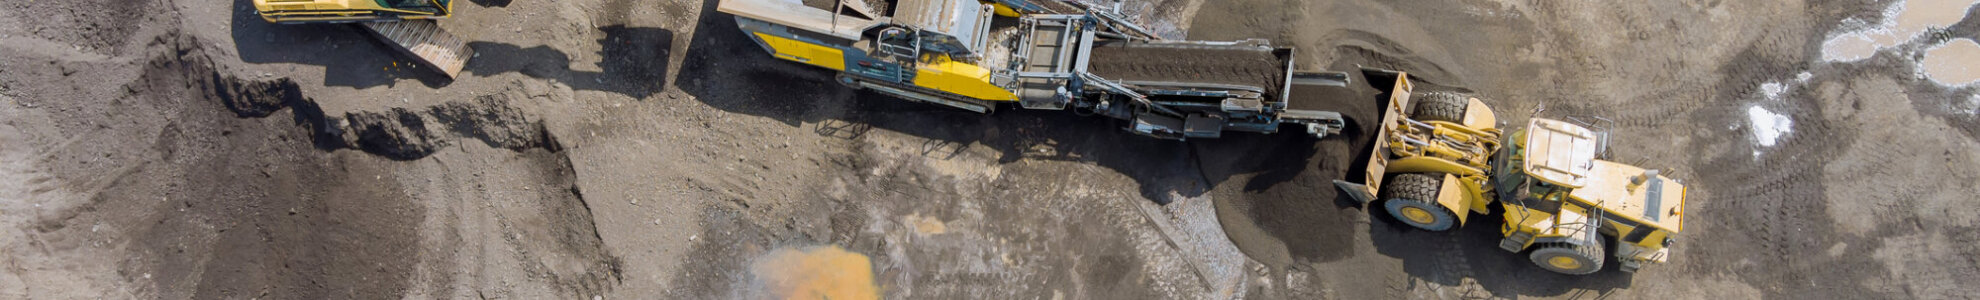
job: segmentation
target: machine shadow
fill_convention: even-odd
[[[1515,253],[1502,250],[1496,246],[1502,236],[1497,229],[1504,223],[1496,214],[1472,214],[1468,223],[1459,228],[1443,232],[1432,232],[1415,229],[1390,216],[1380,206],[1371,206],[1369,234],[1380,254],[1400,259],[1404,264],[1404,271],[1415,280],[1422,280],[1446,286],[1463,288],[1466,277],[1475,280],[1476,286],[1493,297],[1536,296],[1540,297],[1567,296],[1580,299],[1587,292],[1602,295],[1619,288],[1631,286],[1633,275],[1619,270],[1619,264],[1610,259],[1599,272],[1586,275],[1564,275],[1545,270],[1531,263],[1525,251]],[[1647,271],[1658,266],[1645,266]],[[1613,244],[1606,244],[1607,248],[1613,250]]]
[[[1084,161],[1112,169],[1138,181],[1141,195],[1164,204],[1178,197],[1196,197],[1207,193],[1235,174],[1265,173],[1244,183],[1247,189],[1260,189],[1284,182],[1303,171],[1301,167],[1314,152],[1312,138],[1291,127],[1279,134],[1228,133],[1222,138],[1186,142],[1155,139],[1122,131],[1126,123],[1107,118],[1078,116],[1068,111],[1026,110],[1008,106],[986,115],[929,104],[916,103],[880,94],[853,90],[832,81],[832,71],[773,58],[744,34],[729,15],[715,11],[716,3],[704,2],[699,22],[684,57],[675,86],[703,103],[725,111],[773,118],[789,125],[818,124],[820,134],[851,138],[875,127],[931,140],[928,154],[940,159],[962,149],[956,145],[982,144],[1001,151],[1000,162],[1008,163],[1024,159]],[[1197,157],[1257,156],[1261,153],[1293,160],[1264,162],[1237,168],[1220,166],[1210,173],[1198,167]],[[1264,149],[1283,146],[1287,149]]]
[[[411,58],[406,58],[390,46],[379,43],[356,24],[273,24],[261,19],[254,10],[251,0],[236,0],[233,8],[231,24],[231,37],[235,44],[235,50],[242,61],[255,64],[288,63],[318,66],[325,68],[323,79],[325,85],[359,88],[392,85],[401,79],[416,79],[426,86],[436,88],[448,85],[452,81],[442,73],[420,67]]]
[[[597,72],[571,70],[571,56],[546,45],[526,48],[515,45],[490,42],[469,42],[477,54],[465,67],[463,72],[485,77],[503,73],[514,72],[535,78],[556,80],[579,90],[605,91],[641,99],[661,91],[665,85],[671,47],[674,33],[667,29],[614,25],[599,28],[605,35],[597,42],[601,45]]]
[[[483,7],[506,7],[514,0],[470,0],[470,2]]]

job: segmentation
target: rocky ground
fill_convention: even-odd
[[[1349,298],[1962,298],[1980,293],[1961,279],[1980,276],[1980,211],[1970,207],[1980,177],[1980,90],[1968,46],[1980,37],[1980,13],[1971,1],[1522,1],[1129,1],[1122,8],[1163,35],[1216,40],[1263,38],[1294,48],[1301,69],[1393,68],[1411,71],[1434,89],[1467,90],[1487,97],[1502,119],[1603,117],[1614,121],[1613,158],[1662,170],[1692,186],[1685,229],[1670,264],[1578,277],[1544,273],[1517,254],[1498,250],[1489,217],[1447,234],[1415,231],[1337,197],[1328,181],[1344,175],[1359,133],[1322,140],[1297,136],[1233,134],[1216,140],[1165,142],[1121,132],[1115,122],[1049,111],[1008,110],[981,115],[844,89],[825,71],[773,59],[749,42],[709,0],[468,1],[443,26],[473,41],[478,54],[456,80],[419,68],[349,25],[267,25],[246,1],[141,1],[73,0],[0,3],[0,254],[0,298],[772,298],[819,285],[827,294],[946,299]],[[1369,102],[1343,101],[1342,112],[1369,112]],[[820,283],[816,272],[847,274]]]

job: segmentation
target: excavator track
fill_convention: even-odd
[[[473,55],[472,49],[468,47],[467,41],[445,31],[434,20],[403,20],[397,21],[363,22],[363,26],[375,36],[393,45],[395,49],[413,56],[422,65],[440,72],[451,78],[456,77],[464,68],[465,64]]]

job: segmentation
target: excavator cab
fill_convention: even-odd
[[[436,19],[451,16],[453,0],[253,0],[255,7],[264,20],[274,23],[338,23],[397,20]]]

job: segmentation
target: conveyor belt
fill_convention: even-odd
[[[1285,81],[1287,61],[1273,53],[1270,48],[1254,46],[1223,46],[1158,44],[1116,42],[1094,46],[1087,71],[1110,80],[1128,82],[1173,82],[1249,86],[1263,89],[1266,99],[1276,99]]]

